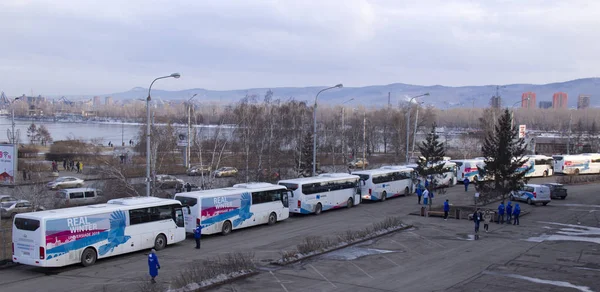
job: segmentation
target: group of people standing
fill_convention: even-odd
[[[68,160],[64,159],[66,160],[63,160],[63,169],[69,171],[76,171],[77,173],[81,173],[83,170],[83,163],[79,161]],[[57,162],[53,162],[53,170],[56,163]],[[58,172],[58,168],[56,166],[56,172]]]
[[[429,205],[433,204],[433,199],[434,195],[432,191],[430,191],[429,180],[425,180],[425,181],[424,185],[419,179],[418,182],[416,186],[416,192],[418,199],[418,204],[421,204],[421,200],[423,200],[423,205]]]
[[[513,225],[519,225],[519,218],[521,210],[518,203],[513,207],[510,201],[505,207],[503,200],[498,207],[497,224],[504,224],[505,220],[507,224],[511,224],[511,220]],[[484,229],[487,233],[489,229],[489,225],[493,220],[493,216],[492,211],[486,209],[483,213],[477,208],[473,214],[473,219],[475,226],[475,239],[479,239],[479,232],[480,222],[483,221],[484,223]],[[446,209],[446,206],[443,207]]]

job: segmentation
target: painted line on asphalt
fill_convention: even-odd
[[[409,248],[403,244],[392,239],[390,241],[395,243],[399,245],[405,249],[410,252],[412,252],[420,256],[422,256],[424,255],[420,253],[413,250]]]
[[[401,265],[399,265],[395,262],[387,257],[383,255],[381,256],[384,258],[395,265],[399,267]]]
[[[409,232],[411,231],[407,232],[410,233],[418,237],[434,244],[439,246],[443,248],[444,248],[446,247],[438,243],[428,239],[423,236],[420,235],[413,232]]]
[[[284,285],[272,271],[269,271],[270,274],[276,279],[277,283],[279,283],[285,292],[289,292],[287,288]]]
[[[374,278],[365,271],[357,265],[355,263],[351,262],[349,262],[353,265],[358,269],[364,273],[366,275],[372,279]]]
[[[335,288],[336,288],[338,287],[334,284],[322,274],[311,264],[308,265],[319,275]]]

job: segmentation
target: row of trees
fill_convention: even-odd
[[[487,131],[481,149],[482,154],[485,159],[485,167],[479,169],[480,175],[493,177],[494,179],[490,181],[483,181],[477,182],[477,186],[480,190],[482,195],[481,199],[485,200],[493,198],[498,198],[505,200],[507,195],[512,191],[516,190],[525,182],[525,175],[529,169],[518,171],[527,161],[525,157],[527,149],[524,139],[518,137],[518,130],[513,124],[510,110],[506,109],[498,114],[500,114],[496,123],[490,124],[494,131]],[[439,141],[439,137],[436,132],[436,125],[434,124],[425,141],[419,146],[423,159],[418,162],[417,172],[423,177],[428,177],[443,173],[443,158],[445,155],[445,148],[443,143]]]
[[[47,143],[52,143],[53,140],[51,135],[48,130],[44,125],[37,126],[33,123],[28,127],[27,132],[27,136],[30,141],[31,144],[41,144],[43,145]]]

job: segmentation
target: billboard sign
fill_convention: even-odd
[[[15,145],[9,144],[0,145],[0,184],[6,185],[10,184],[14,184],[15,180],[15,176],[17,169],[17,163],[18,159],[16,153],[16,149]]]
[[[181,130],[177,132],[177,146],[184,147],[188,146],[188,137],[187,130]]]
[[[525,138],[526,134],[526,125],[519,125],[519,129],[518,138]]]

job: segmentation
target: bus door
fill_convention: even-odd
[[[292,194],[292,191],[288,190],[282,193],[282,203],[285,208],[289,208],[289,198]]]

